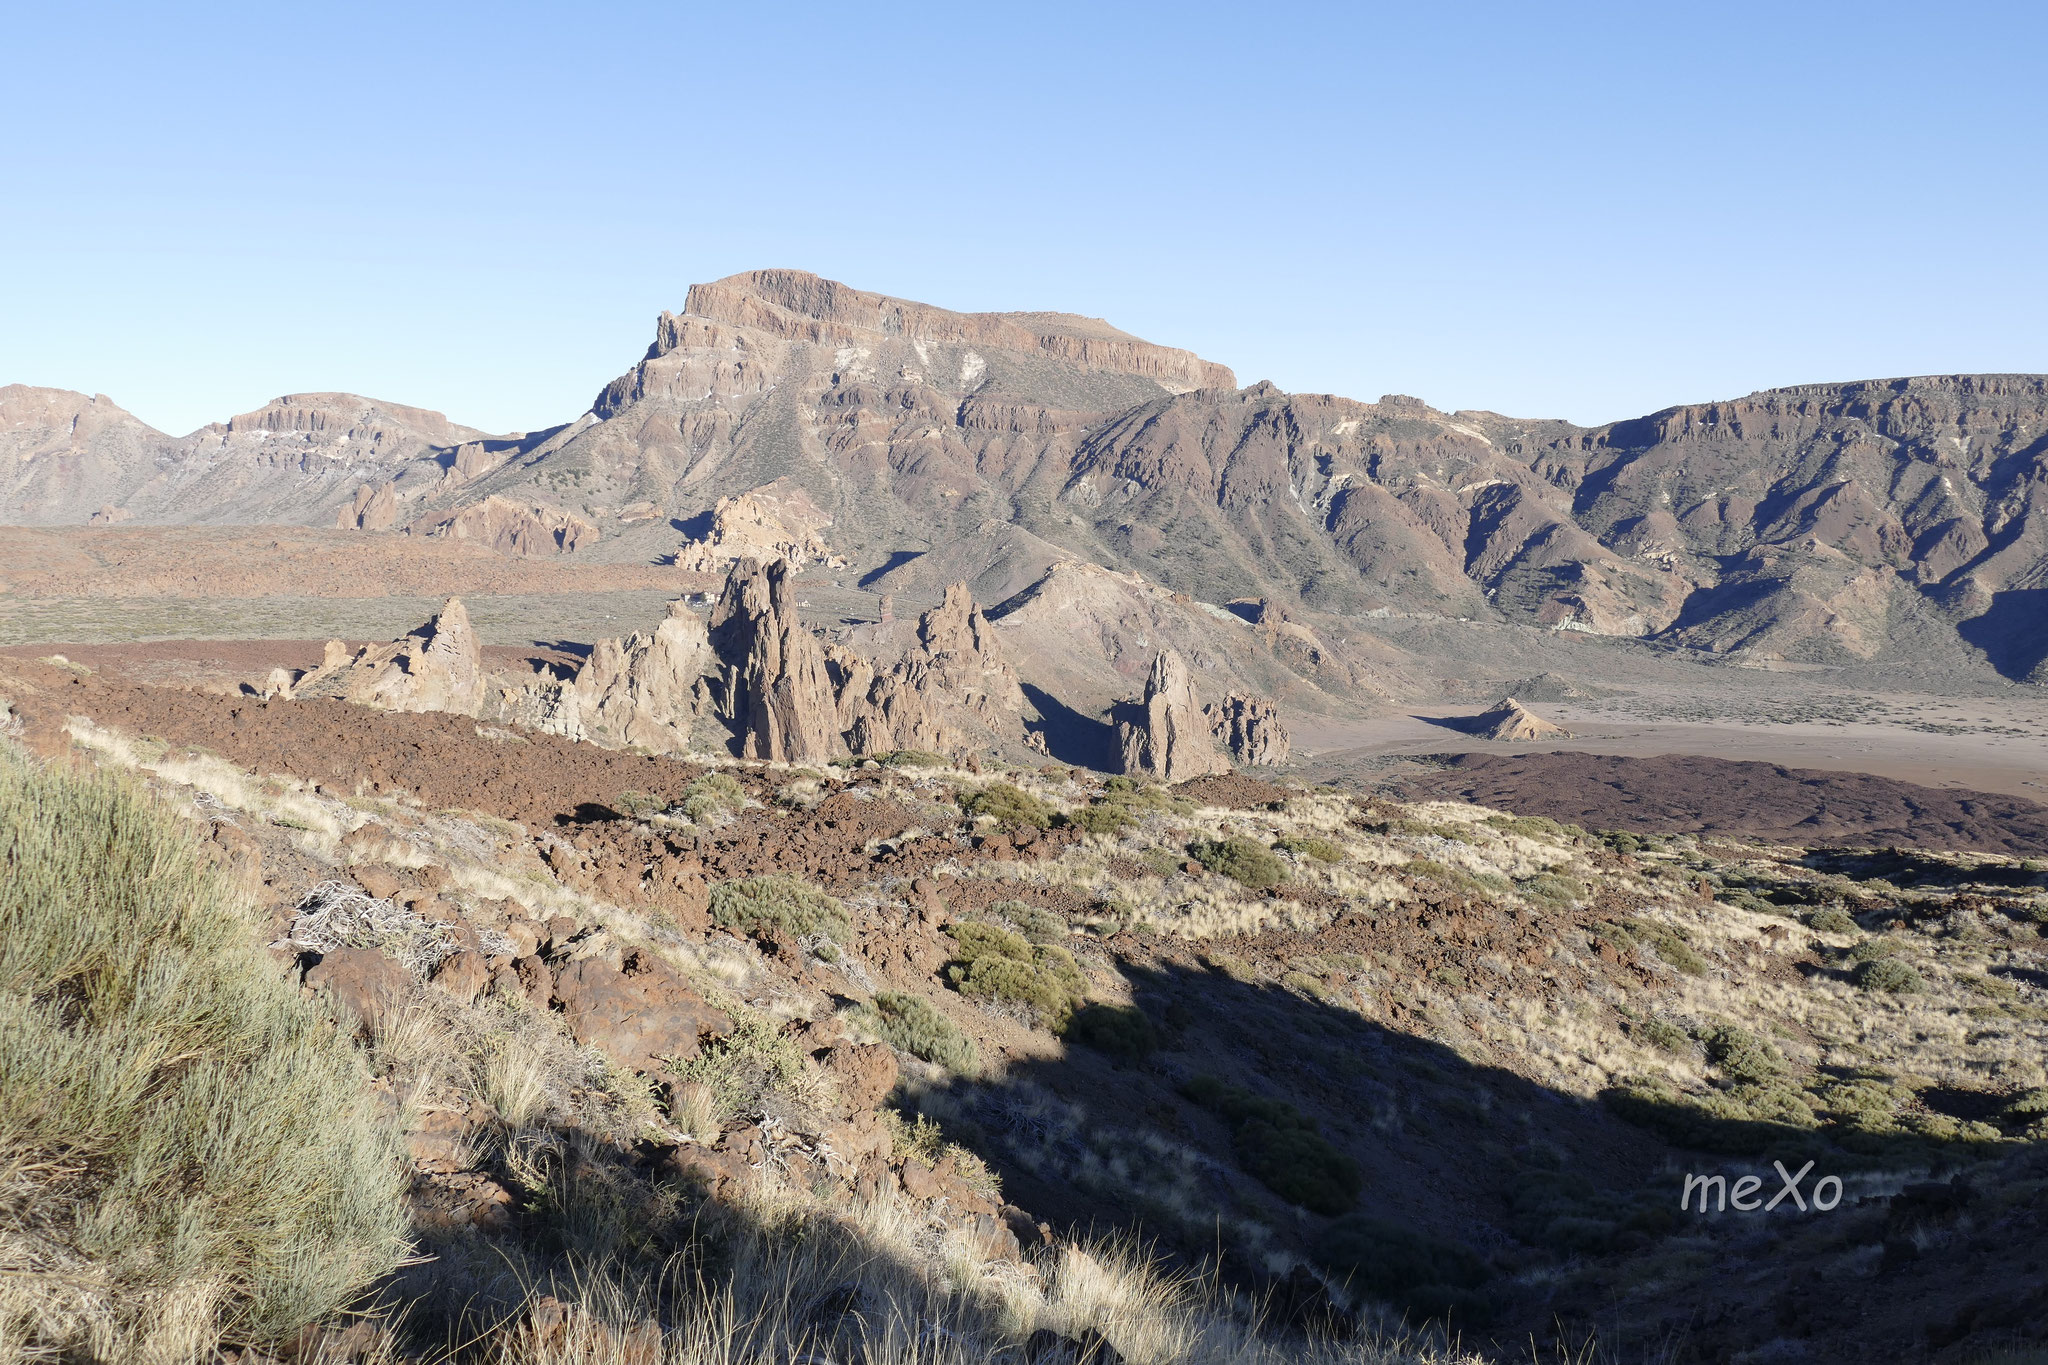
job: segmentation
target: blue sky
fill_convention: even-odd
[[[0,379],[102,392],[175,433],[295,390],[344,389],[426,406],[495,431],[568,421],[645,347],[660,309],[680,308],[688,283],[760,266],[793,266],[947,307],[1085,312],[1299,391],[1415,394],[1434,404],[1595,422],[1786,383],[1948,371],[2048,371],[2048,116],[2039,95],[2048,6],[1987,4],[893,5],[18,5],[5,22],[0,129]]]

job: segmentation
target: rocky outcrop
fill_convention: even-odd
[[[352,501],[338,510],[334,525],[339,529],[382,531],[391,529],[398,522],[399,510],[394,484],[389,482],[373,487],[368,484],[360,485]]]
[[[838,694],[823,644],[799,621],[789,564],[780,560],[766,566],[748,558],[734,565],[711,616],[710,641],[724,665],[723,708],[739,733],[744,756],[775,761],[821,761],[846,752],[838,720]]]
[[[796,570],[813,561],[837,568],[845,563],[833,555],[821,533],[832,521],[800,486],[785,478],[735,497],[720,498],[713,508],[711,528],[704,538],[685,544],[676,556],[676,567],[693,572],[722,573],[738,560],[753,559],[764,563],[783,558]]]
[[[521,502],[493,495],[436,522],[426,534],[480,543],[502,553],[520,555],[568,554],[598,539],[597,527],[584,519],[553,508]]]
[[[1275,765],[1287,761],[1291,745],[1289,734],[1279,719],[1277,707],[1266,699],[1231,692],[1222,702],[1208,706],[1204,712],[1215,740],[1228,750],[1237,763],[1252,766]]]
[[[1533,713],[1512,696],[1496,707],[1473,718],[1466,724],[1469,732],[1481,737],[1502,742],[1530,742],[1571,737],[1568,730]]]
[[[731,1018],[708,1005],[676,972],[645,949],[634,949],[615,956],[594,956],[562,965],[552,972],[552,1003],[579,1044],[597,1048],[627,1068],[640,1071],[656,1070],[671,1060],[685,1060],[696,1055],[701,1037],[729,1032]]]
[[[293,690],[294,697],[332,697],[395,711],[449,711],[476,716],[485,700],[486,690],[480,643],[460,599],[450,597],[437,615],[417,630],[390,644],[364,647],[351,656],[339,641],[329,641],[323,666],[298,681]]]
[[[1230,770],[1230,764],[1213,746],[1210,726],[1194,693],[1191,671],[1178,653],[1169,649],[1156,655],[1142,698],[1118,707],[1122,771],[1166,784]]]
[[[696,719],[712,710],[709,682],[719,671],[704,621],[680,599],[670,603],[667,617],[653,632],[597,642],[566,693],[581,736],[612,747],[638,746],[659,752],[680,752],[689,750]]]

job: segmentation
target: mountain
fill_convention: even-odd
[[[816,528],[845,582],[927,595],[964,578],[982,601],[1006,601],[1068,558],[1136,574],[1210,604],[1257,597],[1306,619],[1388,612],[1584,631],[1723,655],[1841,663],[1915,659],[2040,681],[2048,672],[2047,378],[2021,375],[1940,376],[1790,387],[1593,427],[1467,411],[1445,413],[1402,395],[1371,402],[1238,385],[1229,369],[1073,314],[965,314],[853,289],[800,271],[767,269],[691,287],[683,312],[662,314],[650,349],[573,423],[522,437],[488,438],[432,413],[340,395],[302,395],[174,441],[101,400],[43,390],[0,389],[16,466],[0,515],[17,521],[277,521],[480,537],[506,551],[646,564],[684,552],[705,560],[714,504],[774,484],[830,520]]]

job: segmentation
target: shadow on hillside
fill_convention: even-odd
[[[1395,980],[1368,1005],[1401,1027],[1366,1019],[1327,965],[1298,956],[1281,984],[1238,955],[1272,945],[1219,939],[1200,958],[1137,961],[1133,942],[1113,939],[1101,946],[1129,983],[1135,1011],[1091,1009],[1054,1054],[1005,1060],[983,1079],[904,1084],[893,1103],[931,1118],[1002,1177],[1004,1199],[1073,1236],[1132,1231],[1184,1268],[1208,1262],[1289,1330],[1330,1320],[1325,1290],[1284,1258],[1307,1254],[1331,1283],[1360,1291],[1412,1324],[1447,1317],[1466,1345],[1508,1360],[1576,1351],[1597,1335],[1603,1360],[1714,1360],[1780,1336],[1810,1344],[1812,1359],[1828,1359],[1831,1337],[1910,1289],[1855,1280],[1817,1296],[1800,1291],[1821,1259],[1869,1248],[1910,1260],[1883,1208],[1705,1214],[1678,1211],[1685,1175],[1759,1176],[1775,1192],[1771,1161],[1817,1162],[1813,1178],[1885,1165],[1928,1168],[1968,1158],[1969,1150],[1870,1133],[1845,1146],[1810,1128],[1732,1111],[1710,1112],[1669,1093],[1617,1088],[1597,1101],[1561,1093],[1406,1029],[1459,1037],[1491,1012],[1486,966],[1450,955],[1436,982],[1460,995],[1457,1008],[1426,1005]],[[777,1256],[802,1259],[802,1289],[781,1293],[785,1310],[827,1334],[841,1325],[846,1285],[888,1285],[915,1334],[921,1314],[955,1314],[975,1331],[995,1330],[995,1291],[972,1287],[938,1300],[916,1255],[835,1220],[768,1229],[743,1208],[713,1198],[656,1143],[612,1149],[574,1132],[553,1132],[553,1191],[532,1199],[494,1252],[450,1243],[432,1265],[408,1270],[404,1291],[440,1306],[416,1327],[426,1335],[474,1327],[518,1301],[519,1281],[554,1276],[552,1293],[569,1298],[578,1260],[644,1269],[641,1312],[675,1322],[701,1303],[700,1270],[713,1288],[739,1274],[772,1278]],[[1938,1096],[1945,1113],[1983,1104],[1965,1095]]]
[[[2026,588],[1993,593],[1989,607],[1981,614],[1957,625],[1957,631],[1965,641],[1983,651],[1995,669],[2003,676],[2018,681],[2032,681],[2048,658],[2048,588]]]
[[[1121,766],[1117,732],[1113,725],[1075,710],[1039,687],[1026,683],[1021,686],[1026,698],[1042,720],[1038,732],[1044,736],[1047,753],[1058,762],[1103,771],[1114,771]]]

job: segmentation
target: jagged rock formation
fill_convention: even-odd
[[[332,697],[395,711],[450,711],[476,716],[484,702],[486,690],[480,643],[460,599],[450,597],[436,616],[406,637],[382,646],[365,646],[351,657],[340,641],[329,641],[323,666],[298,681],[292,690],[295,697]]]
[[[1210,726],[1195,695],[1192,676],[1184,659],[1170,648],[1156,655],[1142,697],[1117,709],[1124,714],[1118,726],[1123,772],[1168,784],[1230,770],[1230,764],[1213,746]]]
[[[612,747],[640,746],[658,752],[681,752],[691,749],[696,720],[713,709],[708,681],[719,673],[705,623],[680,599],[670,604],[667,618],[650,634],[635,633],[623,640],[611,639],[598,642],[567,690],[582,736]]]
[[[338,394],[295,395],[182,439],[158,434],[101,398],[16,387],[0,391],[0,518],[31,523],[198,521],[373,525],[392,512],[377,490],[391,488],[399,524],[447,523],[480,497],[542,509],[567,470],[596,471],[573,542],[648,562],[676,550],[666,515],[743,499],[792,466],[823,470],[812,486],[835,550],[890,589],[924,591],[964,578],[988,600],[1004,600],[1063,556],[1132,571],[1206,603],[1258,596],[1301,613],[1273,620],[1269,648],[1335,697],[1354,642],[1332,615],[1467,618],[1639,638],[1720,654],[1842,663],[1897,657],[2048,678],[2048,377],[1956,375],[1784,388],[1590,428],[1475,411],[1445,413],[1398,394],[1367,402],[1248,386],[1200,357],[1132,338],[1098,320],[1053,314],[964,314],[860,291],[798,271],[758,271],[691,288],[683,313],[662,315],[646,356],[569,425],[495,443],[434,413]],[[752,535],[756,556],[814,557],[818,547],[730,504],[727,529],[683,553],[713,568]],[[562,524],[511,535],[520,551],[568,549]]]
[[[379,531],[392,529],[399,520],[399,508],[393,483],[387,482],[376,487],[366,484],[359,487],[352,501],[338,510],[335,520],[336,529]]]
[[[763,567],[758,561],[743,560],[734,565],[711,616],[709,634],[714,648],[725,663],[724,711],[740,733],[743,756],[778,761],[821,761],[845,752],[838,720],[837,692],[823,645],[798,618],[790,567],[782,560]]]
[[[1471,733],[1489,739],[1506,742],[1530,742],[1571,737],[1568,730],[1533,713],[1513,697],[1508,697],[1498,706],[1471,719],[1466,726]]]
[[[711,528],[705,538],[687,543],[676,555],[676,566],[687,571],[724,573],[741,558],[767,563],[783,558],[796,570],[813,561],[837,568],[845,563],[833,554],[821,533],[832,521],[801,487],[785,477],[736,497],[720,498],[713,508]]]
[[[524,503],[493,495],[435,523],[427,535],[474,541],[504,553],[520,555],[568,554],[597,539],[598,529],[587,520],[548,506]]]
[[[1290,736],[1280,721],[1277,708],[1270,700],[1231,693],[1221,702],[1206,707],[1204,713],[1209,722],[1212,736],[1242,765],[1261,766],[1285,763],[1291,750]]]

